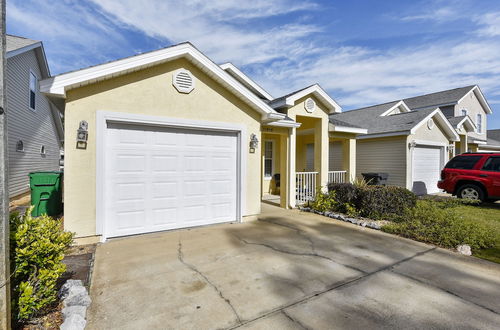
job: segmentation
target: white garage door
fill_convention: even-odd
[[[417,146],[413,151],[413,192],[420,195],[439,192],[439,188],[437,186],[437,182],[439,181],[442,164],[442,148],[438,147],[429,147]]]
[[[104,216],[106,237],[112,237],[233,221],[237,220],[237,133],[230,133],[184,129],[151,127],[138,125],[108,123],[106,132],[105,159]]]

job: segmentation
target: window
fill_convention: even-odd
[[[274,161],[274,145],[273,141],[264,141],[264,177],[269,179],[272,178],[273,173]]]
[[[40,150],[40,154],[42,155],[46,155],[46,149],[44,145],[42,145]]]
[[[445,168],[456,169],[473,169],[478,160],[482,158],[484,156],[457,156],[451,160],[446,164]]]
[[[37,81],[37,77],[31,72],[30,71],[30,76],[29,87],[30,91],[29,92],[29,105],[30,109],[35,110],[36,104],[36,97]]]
[[[500,172],[500,157],[490,157],[485,163],[482,169],[486,171],[489,171]]]
[[[481,114],[477,114],[477,124],[476,122],[477,129],[477,133],[481,133],[483,132],[482,125],[482,116]]]
[[[468,114],[468,113],[467,109],[463,109],[461,110],[462,116],[467,116]]]
[[[24,152],[24,145],[22,140],[18,140],[20,141],[17,141],[16,146],[16,151],[19,152]]]

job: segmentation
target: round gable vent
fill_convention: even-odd
[[[433,128],[435,124],[434,125],[434,121],[432,118],[428,120],[427,125],[428,129],[432,129]]]
[[[316,105],[315,101],[311,98],[308,98],[305,102],[304,106],[306,111],[310,113],[312,113],[315,109]]]
[[[174,86],[179,92],[184,93],[189,93],[194,89],[195,81],[195,80],[193,76],[190,71],[183,69],[179,69],[181,70],[176,71],[173,76],[173,84]]]

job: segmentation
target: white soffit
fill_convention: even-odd
[[[283,119],[286,115],[277,112],[269,106],[263,101],[203,54],[190,43],[182,43],[177,45],[146,53],[91,67],[59,75],[40,81],[40,92],[60,98],[65,98],[68,90],[114,77],[136,71],[183,57],[187,59],[225,87],[234,93],[254,109],[261,113],[264,118]]]

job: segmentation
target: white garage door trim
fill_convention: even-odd
[[[439,148],[440,150],[440,168],[443,168],[445,163],[447,162],[446,148],[447,144],[445,143],[433,141],[417,140],[413,140],[416,144],[416,148],[426,148],[424,147]],[[409,190],[413,190],[415,165],[414,167],[415,148],[411,148],[411,169],[410,167],[411,178],[409,188]]]
[[[105,222],[105,200],[104,195],[105,179],[104,175],[105,163],[105,159],[106,131],[108,122],[154,126],[180,128],[187,128],[201,130],[231,132],[236,133],[238,149],[237,150],[237,196],[236,200],[237,208],[236,213],[237,217],[237,221],[241,222],[244,215],[246,215],[245,202],[245,197],[246,159],[246,128],[242,125],[226,123],[194,120],[133,114],[104,111],[97,111],[96,114],[96,217],[96,234],[101,236],[101,241],[105,241],[107,237]],[[89,130],[93,129],[89,126]]]

